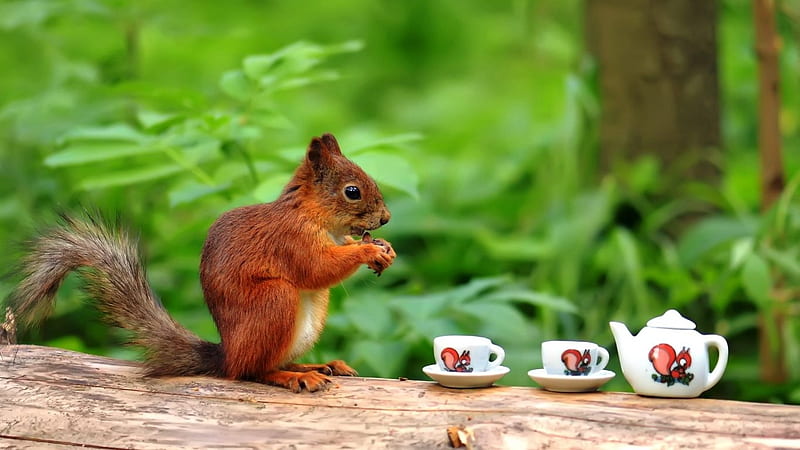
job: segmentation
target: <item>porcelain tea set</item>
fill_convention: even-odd
[[[726,340],[718,335],[703,335],[695,330],[696,324],[672,309],[646,322],[647,326],[634,336],[623,323],[613,321],[609,324],[616,343],[623,375],[636,393],[645,396],[682,398],[697,397],[720,381],[728,360],[728,348]],[[433,344],[436,363],[423,368],[424,373],[444,386],[454,388],[473,388],[490,386],[511,371],[502,365],[505,355],[504,350],[486,337],[449,335],[436,337]],[[596,390],[615,376],[615,372],[605,369],[610,357],[607,350],[592,342],[559,340],[542,342],[542,368],[529,371],[528,376],[546,390],[561,392],[588,392]],[[715,367],[711,371],[708,350],[712,347],[716,348],[718,354]]]

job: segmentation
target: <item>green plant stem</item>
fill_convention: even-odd
[[[185,158],[177,149],[165,145],[161,150],[176,163],[194,175],[198,180],[207,185],[212,186],[216,184],[212,177],[195,164],[192,163]]]

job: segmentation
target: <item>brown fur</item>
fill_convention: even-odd
[[[275,202],[237,208],[222,215],[211,227],[202,252],[200,275],[204,295],[221,337],[221,344],[205,342],[172,320],[150,289],[134,243],[124,232],[114,231],[95,220],[80,222],[64,216],[64,226],[38,238],[24,264],[25,277],[11,298],[17,315],[32,323],[42,318],[50,310],[57,287],[69,272],[77,269],[87,284],[87,290],[111,322],[134,332],[134,343],[147,349],[146,367],[149,375],[186,375],[205,374],[235,379],[247,379],[283,386],[295,391],[325,389],[331,381],[326,375],[356,375],[355,371],[340,360],[318,365],[298,365],[291,362],[311,348],[320,335],[327,315],[328,289],[351,275],[363,263],[379,274],[392,263],[396,254],[388,242],[381,240],[356,241],[350,237],[380,227],[391,218],[376,183],[357,166],[343,156],[333,135],[327,134],[312,140],[305,159]],[[357,200],[348,199],[343,192],[348,185],[357,186],[362,196]]]

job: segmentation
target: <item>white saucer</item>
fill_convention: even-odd
[[[453,388],[474,388],[491,386],[496,381],[500,379],[510,371],[509,367],[499,366],[486,372],[450,372],[441,370],[436,363],[425,367],[421,370],[431,378],[438,382],[443,386]]]
[[[528,372],[529,377],[547,390],[557,392],[590,392],[596,390],[615,376],[615,372],[608,370],[602,370],[594,374],[583,376],[555,375],[548,374],[544,369],[535,369]]]

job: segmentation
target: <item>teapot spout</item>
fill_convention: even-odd
[[[622,352],[632,340],[633,336],[628,329],[625,324],[620,322],[616,322],[612,321],[609,324],[616,343],[619,350]]]

